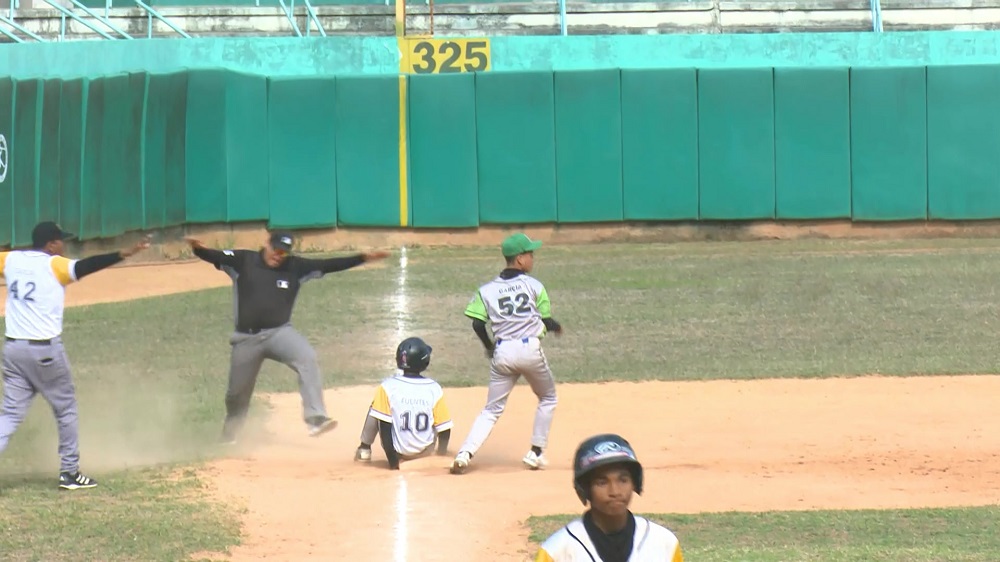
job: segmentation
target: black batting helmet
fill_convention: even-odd
[[[396,366],[406,372],[418,373],[423,371],[429,366],[432,348],[420,338],[416,337],[411,337],[402,341],[398,346],[396,352]]]
[[[574,459],[574,487],[581,501],[585,506],[589,499],[589,488],[587,484],[587,475],[600,466],[623,463],[628,465],[632,478],[635,492],[641,495],[643,486],[643,470],[631,445],[620,435],[607,433],[593,436],[585,440],[578,446]]]

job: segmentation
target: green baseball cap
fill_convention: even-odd
[[[502,252],[505,257],[512,257],[523,253],[535,251],[542,246],[542,241],[533,241],[526,235],[522,233],[516,233],[507,237],[502,243]]]

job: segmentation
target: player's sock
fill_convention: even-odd
[[[542,450],[541,448],[536,446],[532,446],[531,449],[531,451],[535,453],[538,457],[539,456],[542,454]]]
[[[371,445],[361,442],[359,446],[359,448],[366,449],[370,449],[371,447]]]

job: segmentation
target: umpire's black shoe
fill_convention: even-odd
[[[308,419],[307,422],[310,436],[315,437],[332,430],[336,428],[337,424],[336,421],[324,416],[315,416]]]
[[[59,489],[73,490],[89,488],[93,488],[97,486],[97,482],[79,472],[74,473],[64,472],[60,473],[60,478]]]

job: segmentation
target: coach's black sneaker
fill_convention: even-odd
[[[313,416],[306,421],[309,428],[309,435],[315,437],[332,430],[336,428],[337,424],[336,421],[324,416]]]
[[[97,486],[97,482],[79,472],[74,474],[67,472],[62,472],[60,475],[60,479],[59,488],[67,490],[73,490],[89,488],[93,488]]]

